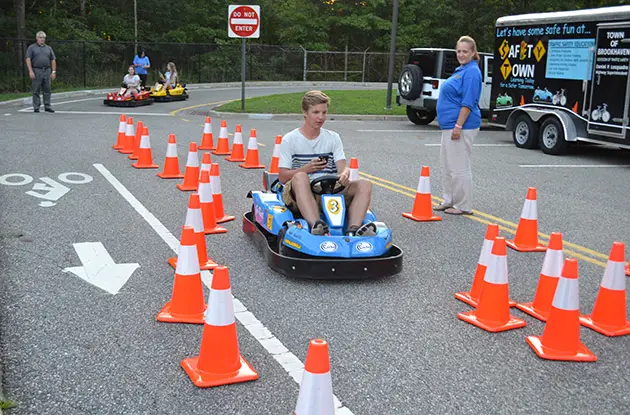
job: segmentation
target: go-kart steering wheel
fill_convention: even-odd
[[[337,194],[341,192],[345,189],[345,186],[338,183],[339,175],[326,175],[317,178],[312,181],[310,185],[312,193],[317,195],[330,194]]]

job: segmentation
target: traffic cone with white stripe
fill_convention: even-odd
[[[596,300],[591,315],[581,316],[580,319],[581,324],[607,336],[620,336],[630,334],[630,321],[626,320],[627,311],[626,308],[626,291],[624,271],[625,255],[625,245],[620,242],[614,242],[610,252],[609,258]]]
[[[191,142],[189,146],[189,150],[188,154],[183,183],[177,184],[176,186],[179,190],[184,191],[196,191],[198,187],[198,184],[200,173],[198,154],[195,142]]]
[[[312,339],[309,344],[304,370],[300,386],[298,398],[294,415],[334,415],[335,411],[330,364],[328,344],[324,339]]]
[[[200,200],[200,203],[204,226],[204,234],[213,234],[226,233],[227,229],[218,225],[216,221],[212,191],[212,186],[210,182],[210,174],[208,170],[202,170],[201,175],[198,192]]]
[[[185,177],[180,172],[178,156],[177,151],[177,147],[175,134],[169,134],[166,154],[163,172],[158,173],[155,175],[163,179],[176,179]]]
[[[211,270],[217,267],[217,263],[214,261],[208,258],[207,249],[204,231],[204,226],[200,202],[200,198],[198,193],[192,193],[189,198],[189,202],[185,222],[185,226],[193,226],[196,239],[196,244],[198,259],[198,265],[201,270]],[[168,258],[168,263],[174,268],[176,268],[178,260],[176,257]]]
[[[596,361],[597,357],[580,341],[578,263],[576,259],[569,258],[565,260],[564,265],[553,300],[552,305],[542,336],[527,336],[526,341],[540,358],[551,360],[576,361]]]
[[[226,215],[224,211],[223,199],[222,194],[221,188],[220,169],[218,163],[212,163],[211,170],[211,179],[212,195],[214,204],[215,216],[217,223],[222,223],[230,221],[235,219],[235,217],[230,215]]]
[[[128,157],[128,159],[133,160],[137,160],[138,158],[138,153],[142,136],[142,135],[144,131],[144,125],[142,121],[138,121],[137,125],[136,126],[136,132],[134,140],[133,151]]]
[[[230,153],[229,144],[228,139],[227,124],[226,120],[222,120],[218,140],[217,147],[212,153],[216,155],[229,155]]]
[[[125,131],[125,135],[123,145],[118,151],[122,154],[130,154],[133,152],[133,148],[135,137],[135,129],[132,117],[128,117]]]
[[[181,365],[196,387],[210,387],[256,380],[260,376],[240,353],[232,299],[230,280],[227,267],[222,266],[216,268],[213,274],[206,315],[199,355],[182,360]]]
[[[485,274],[477,308],[473,311],[458,313],[457,317],[462,320],[490,332],[498,332],[525,327],[527,323],[523,320],[510,315],[507,260],[505,238],[499,236],[495,238]]]
[[[350,160],[349,169],[350,173],[349,175],[349,179],[352,183],[352,181],[356,181],[360,179],[359,175],[358,164],[358,159],[353,157]]]
[[[630,276],[630,262],[628,262],[625,269],[625,274],[626,276]]]
[[[138,161],[132,164],[132,167],[140,169],[159,168],[159,166],[153,163],[149,132],[147,127],[143,127],[143,134],[142,134],[138,152]]]
[[[282,136],[281,135],[277,135],[275,141],[272,157],[271,163],[269,171],[270,174],[279,174],[279,166],[280,152],[280,148],[282,140]]]
[[[442,221],[441,217],[433,215],[431,190],[430,181],[430,170],[428,166],[422,166],[422,168],[413,207],[412,212],[402,213],[402,216],[417,221]]]
[[[244,162],[245,160],[244,150],[241,125],[237,124],[235,128],[235,132],[234,134],[232,148],[230,156],[226,157],[225,160],[232,162]]]
[[[124,146],[125,137],[126,125],[126,116],[123,114],[121,114],[119,120],[119,124],[117,137],[117,141],[115,145],[111,147],[116,150],[122,149]]]
[[[559,279],[561,275],[564,262],[563,246],[561,233],[555,232],[551,235],[541,271],[535,296],[533,302],[523,303],[517,303],[516,307],[520,310],[542,321],[547,321]]]
[[[212,129],[211,124],[211,117],[206,117],[204,125],[204,128],[202,136],[202,140],[201,145],[197,148],[200,150],[213,150],[216,148],[214,145]]]
[[[509,247],[517,251],[524,252],[544,252],[547,248],[539,243],[538,236],[537,198],[536,187],[529,187],[519,222],[514,240],[509,240],[506,242]]]
[[[210,172],[212,163],[211,156],[209,152],[205,152],[202,158],[202,162],[199,173],[199,179],[201,179],[202,172],[205,171]]]
[[[483,285],[484,278],[488,265],[494,241],[499,234],[499,228],[498,224],[488,224],[486,234],[483,243],[471,289],[469,292],[458,292],[454,294],[455,298],[468,304],[474,307],[478,306],[479,299]],[[516,303],[510,299],[509,303],[510,307],[514,306]]]
[[[204,301],[203,287],[198,262],[198,256],[196,246],[196,239],[193,226],[182,226],[182,234],[178,254],[178,258],[174,282],[171,299],[162,309],[158,314],[156,320],[163,322],[175,323],[177,322],[184,323],[203,324],[204,320],[204,313],[207,307]]]
[[[239,167],[247,169],[252,169],[265,168],[265,165],[260,164],[259,159],[258,147],[257,143],[256,134],[256,129],[251,129],[248,144],[248,146],[245,163],[239,165]]]

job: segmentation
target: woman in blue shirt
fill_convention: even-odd
[[[150,68],[150,62],[149,58],[145,54],[145,50],[141,50],[139,55],[134,56],[133,64],[136,73],[140,78],[142,82],[142,87],[145,88],[147,81],[147,69]]]
[[[436,109],[438,122],[442,131],[441,141],[440,160],[442,172],[443,194],[444,202],[435,209],[454,215],[472,215],[472,179],[471,160],[472,146],[481,124],[481,113],[478,105],[482,87],[482,78],[479,66],[479,57],[475,42],[471,37],[463,36],[458,40],[456,48],[457,58],[460,65],[451,76],[441,86]]]

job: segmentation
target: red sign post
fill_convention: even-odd
[[[228,12],[228,36],[231,38],[242,38],[242,51],[241,66],[242,86],[241,109],[244,110],[245,106],[245,90],[246,68],[246,38],[260,38],[260,6],[256,5],[229,5]]]

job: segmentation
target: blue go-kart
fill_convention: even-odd
[[[366,278],[394,275],[402,270],[402,250],[392,243],[392,231],[383,222],[378,222],[373,212],[369,209],[363,223],[374,222],[376,226],[376,236],[345,236],[347,224],[347,209],[343,195],[339,194],[345,187],[337,182],[339,176],[327,175],[311,181],[311,189],[314,194],[320,195],[322,208],[321,217],[329,226],[329,235],[312,235],[307,221],[286,207],[282,199],[283,186],[276,180],[270,187],[270,191],[252,191],[247,194],[253,199],[252,210],[243,214],[243,231],[255,237],[265,252],[270,268],[287,276],[319,279]]]
[[[544,89],[540,89],[538,86],[534,92],[534,93],[532,101],[537,103],[539,102],[548,103],[552,103],[553,101],[553,96],[551,92],[545,87]]]

